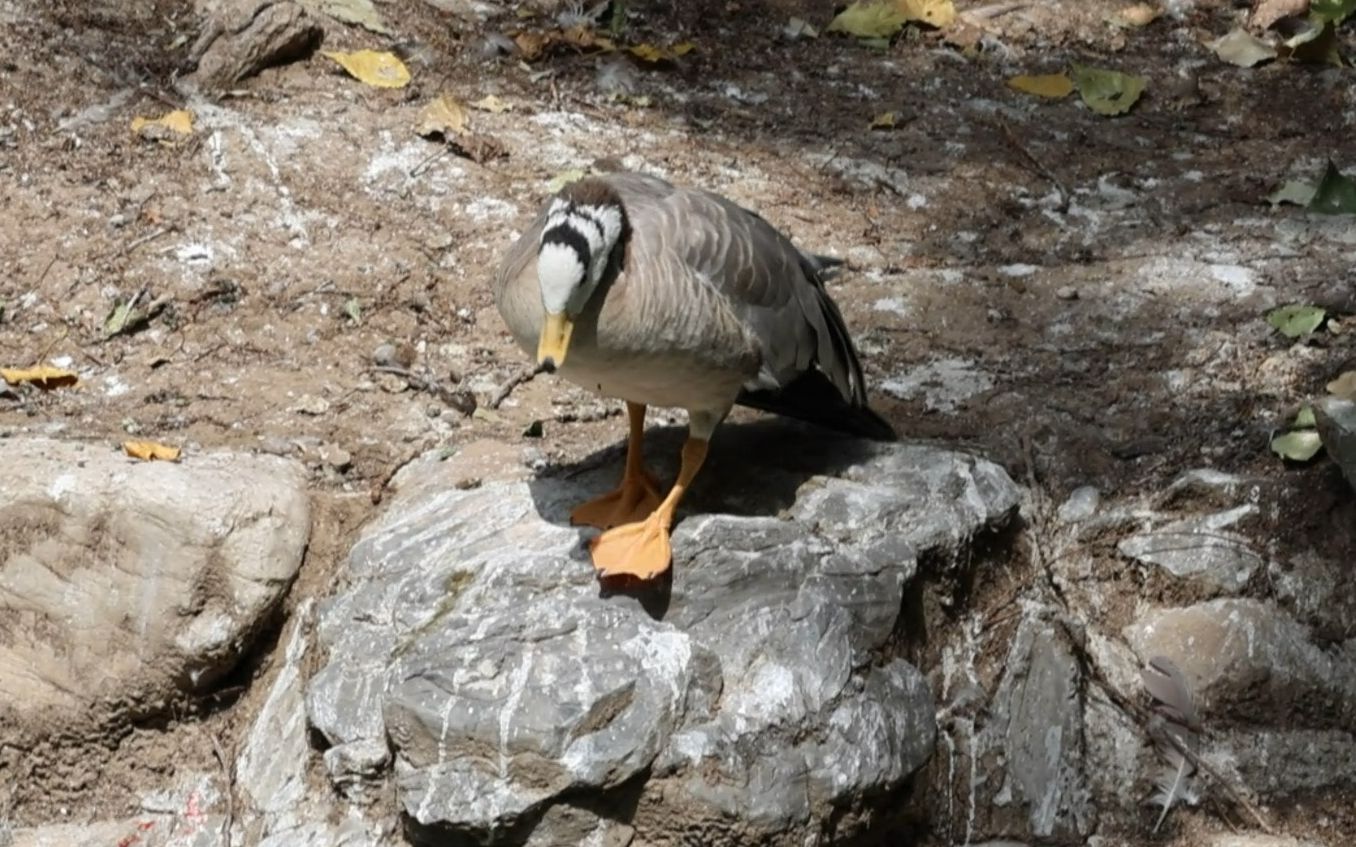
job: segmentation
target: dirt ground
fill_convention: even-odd
[[[1201,42],[1226,32],[1244,11],[1227,2],[1168,2],[1169,13],[1141,29],[1108,23],[1122,2],[1070,0],[956,6],[983,12],[988,33],[971,56],[927,33],[878,49],[839,37],[789,39],[780,31],[793,14],[823,27],[832,4],[789,0],[629,4],[628,42],[693,42],[697,49],[665,68],[568,50],[529,62],[494,51],[487,34],[549,25],[549,12],[471,23],[418,0],[379,3],[395,38],[327,21],[324,50],[397,47],[414,76],[403,90],[366,88],[319,54],[251,77],[219,102],[193,101],[194,135],[175,147],[136,137],[128,122],[186,105],[175,85],[201,20],[186,0],[0,1],[0,194],[0,366],[51,362],[80,372],[77,389],[0,392],[0,436],[34,432],[109,443],[142,436],[200,451],[235,448],[295,455],[311,466],[321,505],[316,534],[331,555],[374,508],[371,493],[412,456],[488,436],[517,443],[534,468],[581,458],[623,436],[620,408],[546,376],[520,386],[496,412],[484,406],[527,363],[505,334],[488,287],[496,261],[562,173],[607,160],[722,191],[766,216],[807,248],[845,258],[849,268],[832,287],[861,348],[876,407],[907,437],[933,439],[988,454],[1057,503],[1077,485],[1094,485],[1109,499],[1156,491],[1187,468],[1211,467],[1269,479],[1274,505],[1254,531],[1276,548],[1350,556],[1352,506],[1331,462],[1287,468],[1267,451],[1268,436],[1356,357],[1356,226],[1264,200],[1285,178],[1317,179],[1327,158],[1352,169],[1356,92],[1351,69],[1279,63],[1246,70],[1219,62]],[[1147,95],[1127,116],[1103,118],[1071,98],[1049,103],[1008,89],[1008,76],[1061,70],[1075,60],[1147,76]],[[471,112],[472,128],[505,154],[475,162],[413,132],[424,104],[443,92],[469,103],[493,93],[512,109]],[[1327,306],[1339,319],[1307,341],[1290,342],[1266,326],[1264,311],[1291,301]],[[1352,824],[1350,797],[1307,798],[1289,822],[1302,835],[1326,815]],[[130,298],[157,311],[142,329],[105,338],[109,312]],[[336,557],[313,553],[301,586],[322,596]],[[894,111],[895,127],[868,129],[874,116]]]

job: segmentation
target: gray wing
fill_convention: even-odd
[[[704,283],[713,287],[756,341],[762,360],[756,383],[745,387],[752,392],[785,388],[806,372],[817,368],[851,405],[866,405],[866,390],[860,364],[840,311],[824,289],[822,262],[803,252],[760,216],[718,195],[698,190],[676,188],[656,178],[628,175],[612,182],[622,195],[638,239],[657,239],[663,244],[648,244],[646,252],[669,250]]]

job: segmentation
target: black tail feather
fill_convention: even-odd
[[[848,434],[880,441],[896,441],[898,436],[891,425],[864,403],[858,404],[847,401],[824,373],[816,369],[805,372],[794,381],[781,389],[766,391],[742,391],[737,399],[739,405],[787,416]]]

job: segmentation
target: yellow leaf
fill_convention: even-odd
[[[524,31],[514,36],[514,41],[524,59],[530,61],[539,57],[549,45],[552,39],[548,34],[537,32],[528,32]]]
[[[1162,10],[1156,5],[1149,3],[1137,3],[1120,9],[1116,14],[1114,20],[1123,26],[1142,27],[1147,25],[1156,19],[1162,14]]]
[[[888,111],[876,115],[872,120],[869,126],[870,129],[881,129],[894,128],[897,124],[897,117],[895,111]]]
[[[842,32],[862,38],[888,38],[898,32],[906,22],[905,16],[893,0],[856,0],[832,19],[825,31],[832,32]]]
[[[173,110],[156,119],[150,119],[138,116],[131,121],[131,132],[146,138],[155,140],[168,144],[172,144],[191,134],[193,130],[193,114],[186,110]]]
[[[615,45],[609,38],[598,35],[591,29],[581,24],[561,30],[559,36],[560,40],[581,49],[598,49],[604,52],[615,50]]]
[[[1326,391],[1340,398],[1356,402],[1356,371],[1347,371],[1326,385]]]
[[[349,53],[324,51],[323,55],[333,60],[346,70],[350,75],[369,86],[385,88],[399,88],[409,84],[411,77],[409,71],[401,60],[392,53],[366,50]]]
[[[940,29],[948,26],[956,19],[956,13],[952,0],[896,0],[899,11],[903,14],[905,21],[920,22]]]
[[[177,447],[173,447],[150,441],[124,441],[122,446],[126,454],[131,457],[143,460],[177,461],[181,455],[181,450]]]
[[[464,106],[450,95],[441,95],[428,103],[421,112],[420,121],[415,132],[422,137],[441,135],[448,138],[463,134],[467,129],[468,117]]]
[[[78,375],[71,371],[44,365],[25,369],[0,369],[0,375],[8,384],[17,385],[24,383],[32,384],[43,390],[50,390],[55,388],[73,386],[78,383]]]
[[[470,104],[473,108],[497,114],[512,110],[513,106],[495,95],[492,94]]]
[[[695,45],[689,42],[681,42],[665,47],[658,47],[649,43],[641,43],[627,48],[631,54],[646,62],[655,63],[674,60],[690,52],[695,49]]]
[[[1060,99],[1067,96],[1075,89],[1072,80],[1064,73],[1057,74],[1031,75],[1019,75],[1008,80],[1009,87],[1021,92],[1048,98]]]

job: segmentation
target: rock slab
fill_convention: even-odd
[[[870,445],[770,424],[723,429],[673,540],[675,563],[671,587],[648,595],[600,591],[583,544],[584,531],[567,525],[570,507],[615,485],[617,463],[579,474],[461,486],[457,460],[418,462],[397,478],[399,493],[350,553],[346,589],[320,610],[318,633],[330,659],[309,685],[309,720],[333,744],[351,750],[391,741],[398,797],[416,835],[472,843],[594,843],[813,844],[832,817],[841,837],[870,816],[931,755],[935,732],[933,698],[919,670],[887,652],[919,555],[956,555],[976,534],[1003,521],[1016,510],[1018,489],[998,466],[972,457],[920,445]],[[676,455],[678,442],[671,432],[648,441],[653,454]]]
[[[179,693],[205,690],[240,657],[263,618],[280,599],[299,568],[309,535],[310,511],[301,467],[279,458],[226,453],[186,457],[181,463],[142,462],[102,445],[25,438],[6,441],[6,454],[23,459],[9,463],[0,487],[0,726],[17,725],[10,742],[21,745],[52,732],[72,733],[155,713]]]

